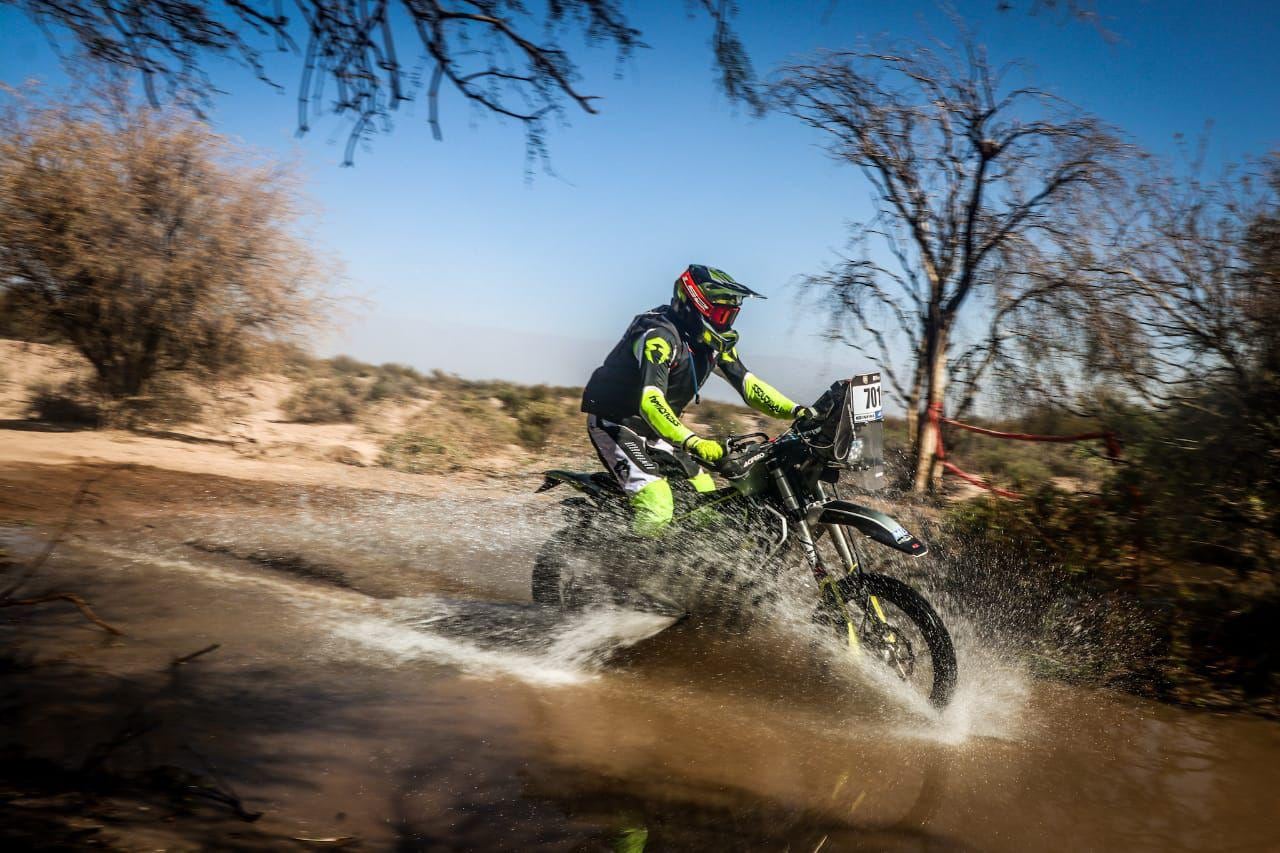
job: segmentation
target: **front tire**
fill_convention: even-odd
[[[893,647],[897,640],[892,629],[897,617],[893,613],[894,609],[909,621],[927,648],[931,673],[929,683],[920,685],[927,692],[930,703],[940,711],[951,701],[957,682],[958,670],[953,642],[943,622],[929,602],[908,585],[890,576],[871,573],[848,575],[837,583],[837,587],[846,615],[836,626],[843,636],[851,626],[857,629],[862,645],[876,652],[883,652],[887,663],[896,664],[900,677],[907,681],[911,674],[895,656],[903,653],[911,655],[910,666],[914,669],[915,657],[909,641],[903,646]],[[871,597],[875,597],[882,606],[876,609]],[[883,602],[893,606],[888,612],[883,609]]]

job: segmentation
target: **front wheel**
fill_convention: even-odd
[[[950,702],[957,682],[957,664],[952,640],[937,612],[918,592],[895,578],[873,573],[847,575],[834,585],[835,594],[826,604],[833,610],[835,628],[854,653],[873,656],[903,680],[918,687],[935,708],[942,709]]]

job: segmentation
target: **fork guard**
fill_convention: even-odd
[[[875,541],[914,557],[920,557],[928,552],[927,546],[908,531],[893,518],[882,512],[847,501],[834,500],[824,504],[817,521],[827,524],[838,524],[853,527]]]

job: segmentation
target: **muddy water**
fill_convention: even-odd
[[[288,835],[360,838],[373,849],[611,849],[623,839],[651,850],[1267,850],[1280,848],[1280,724],[1194,713],[1124,697],[1030,680],[1014,660],[1000,659],[967,638],[962,614],[948,614],[960,637],[961,686],[954,704],[939,718],[889,685],[845,669],[786,618],[761,619],[747,632],[728,634],[713,624],[608,609],[570,616],[526,601],[531,552],[555,520],[516,498],[428,503],[372,500],[337,513],[304,505],[263,518],[205,515],[143,534],[86,537],[61,550],[46,572],[88,594],[133,637],[114,644],[66,624],[5,629],[4,640],[102,672],[101,697],[133,701],[165,724],[113,759],[122,769],[201,755],[264,817],[261,825]],[[81,678],[75,703],[33,712],[22,724],[28,741],[64,758],[86,750],[111,728],[111,714]],[[173,675],[168,660],[211,641],[224,646]],[[5,540],[12,549],[33,548],[38,538],[9,531]]]

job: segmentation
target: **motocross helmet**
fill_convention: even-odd
[[[731,329],[744,300],[750,297],[766,298],[737,282],[725,272],[703,265],[690,265],[675,282],[672,304],[684,330],[695,341],[699,341],[719,351],[731,350],[736,343],[738,334]]]

